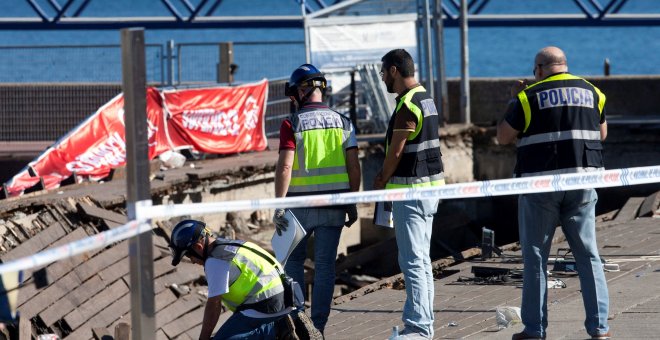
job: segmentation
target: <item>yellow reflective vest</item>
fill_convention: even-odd
[[[350,191],[349,178],[346,167],[346,148],[350,146],[349,143],[354,143],[354,134],[353,127],[349,119],[323,105],[309,105],[292,115],[290,119],[295,139],[296,146],[291,178],[288,190],[287,196],[297,196],[315,194],[337,193]]]
[[[262,302],[267,304],[270,298],[285,291],[277,269],[263,257],[246,247],[260,251],[264,256],[268,256],[274,263],[279,263],[270,254],[257,245],[250,242],[218,239],[214,243],[214,247],[208,256],[229,262],[230,266],[229,280],[230,284],[229,291],[222,296],[223,303],[233,312],[240,306],[245,304],[254,305]],[[266,310],[269,306],[263,306]]]

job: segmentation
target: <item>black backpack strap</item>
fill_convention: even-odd
[[[217,242],[216,240],[216,245],[228,245],[233,246],[242,247],[249,250],[258,255],[264,259],[273,266],[274,266],[277,271],[280,275],[283,273],[280,269],[281,264],[272,260],[270,257],[264,254],[260,251],[251,247],[247,246],[247,245],[236,242]]]

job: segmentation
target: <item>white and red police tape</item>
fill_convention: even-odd
[[[234,201],[151,206],[150,204],[136,204],[136,214],[142,222],[132,221],[124,225],[72,243],[46,250],[31,256],[0,264],[0,273],[22,270],[43,266],[58,260],[73,256],[129,238],[151,229],[148,219],[163,219],[188,215],[197,215],[235,211],[282,208],[311,207],[382,201],[399,201],[429,198],[454,199],[524,194],[585,189],[636,185],[660,182],[660,166],[651,166],[580,173],[542,176],[452,184],[436,187],[430,187],[415,189],[400,189],[382,190],[337,194],[330,194],[283,198],[275,198]]]

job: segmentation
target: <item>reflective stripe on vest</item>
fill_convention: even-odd
[[[404,147],[404,153],[415,153],[429,149],[434,148],[439,148],[440,146],[440,140],[438,139],[432,139],[434,140],[427,141],[417,144],[406,144]]]
[[[517,147],[520,147],[534,144],[552,142],[575,139],[582,140],[590,140],[600,142],[600,131],[580,130],[571,130],[569,131],[562,131],[552,132],[528,136],[520,138],[517,143]]]
[[[233,266],[239,270],[230,271],[229,283],[230,281],[229,291],[222,296],[222,301],[231,311],[235,311],[241,304],[250,304],[260,302],[284,291],[281,280],[277,271],[274,266],[269,263],[263,258],[249,249],[230,245],[217,245],[209,256],[230,262],[232,267]],[[254,243],[231,240],[234,243],[241,243],[251,248],[260,250],[261,248]],[[262,253],[270,257],[276,263],[278,262],[269,254],[265,251]],[[230,275],[233,273],[237,275]]]
[[[386,138],[386,154],[389,150],[395,116],[404,105],[414,114],[417,120],[415,131],[408,136],[404,147],[401,162],[413,161],[415,169],[409,170],[400,166],[390,178],[386,185],[386,189],[397,188],[438,186],[445,184],[440,151],[440,142],[437,129],[438,113],[432,98],[424,95],[426,91],[423,86],[416,86],[403,95],[397,104],[395,113],[392,117]],[[431,155],[428,159],[427,154]],[[416,95],[420,94],[421,98]]]
[[[344,192],[349,191],[349,177],[346,169],[345,144],[351,135],[350,123],[338,113],[328,109],[316,109],[316,110],[300,112],[291,118],[296,144],[292,173],[287,195],[317,194],[327,192]]]

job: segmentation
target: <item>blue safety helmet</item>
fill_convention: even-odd
[[[169,245],[172,256],[172,265],[175,266],[180,262],[183,257],[190,249],[190,247],[202,237],[209,234],[209,233],[204,222],[195,220],[184,220],[180,222],[173,228]]]
[[[291,75],[289,81],[285,85],[285,95],[290,96],[297,97],[297,88],[302,87],[316,87],[324,91],[327,85],[327,81],[323,73],[314,66],[310,64],[303,64],[296,69]]]

